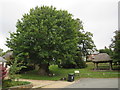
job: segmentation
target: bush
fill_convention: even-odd
[[[17,73],[23,68],[27,68],[21,64],[23,63],[21,62],[22,63],[18,62],[19,61],[15,58],[14,62],[13,60],[11,67],[10,65],[9,74],[9,78],[13,81],[15,81],[17,78],[17,81],[20,77],[20,75],[19,74],[15,74]]]
[[[32,65],[27,65],[26,68],[22,68],[18,73],[20,74],[25,73],[29,71],[34,70],[36,68]]]
[[[70,61],[70,60],[60,64],[58,64],[59,69],[60,68],[83,68],[87,67],[86,63],[83,59],[82,61],[82,58],[78,57],[76,57],[74,61]]]
[[[86,62],[83,60],[79,60],[75,63],[77,64],[76,68],[83,68],[87,67]]]
[[[86,63],[80,55],[78,56],[77,56],[75,60],[76,64],[76,68],[85,68],[87,66]]]
[[[75,68],[77,66],[75,64],[71,63],[63,63],[58,67],[65,68]]]

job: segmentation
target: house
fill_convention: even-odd
[[[13,53],[13,51],[11,51],[7,52],[5,55],[1,56],[6,60],[8,60],[12,59]]]
[[[94,59],[95,55],[98,55],[96,54],[92,54],[87,56],[87,61],[92,61]]]
[[[98,51],[93,51],[95,52],[91,52],[91,54],[87,56],[87,61],[92,61],[96,55],[100,54],[99,53]]]
[[[3,61],[3,63],[7,61],[8,60],[6,60],[2,57],[0,57],[0,63],[1,65]]]

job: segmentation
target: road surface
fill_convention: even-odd
[[[118,88],[118,85],[120,81],[120,77],[119,80],[118,80],[118,78],[103,78],[101,79],[101,78],[83,78],[75,82],[74,84],[72,84],[64,88]],[[119,81],[119,82],[118,81]]]

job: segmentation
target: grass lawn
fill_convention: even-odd
[[[88,62],[87,65],[88,67],[81,69],[68,69],[58,68],[58,66],[56,65],[51,65],[50,67],[50,71],[54,73],[56,75],[52,77],[46,76],[41,76],[37,74],[37,71],[33,70],[35,71],[30,71],[25,74],[21,74],[21,78],[28,79],[43,80],[60,80],[60,78],[68,77],[68,73],[74,73],[75,70],[79,70],[80,71],[80,75],[79,76],[75,76],[75,80],[79,79],[80,78],[116,78],[120,77],[120,72],[119,74],[118,70],[111,70],[113,71],[107,70],[93,70],[94,66],[92,62]],[[109,68],[109,66],[106,62],[106,64],[100,64],[98,65],[102,68]],[[113,69],[119,68],[117,66],[113,66]]]
[[[26,85],[26,84],[30,84],[30,82],[24,81],[14,81],[8,80],[4,80],[2,86],[3,89],[15,86]]]

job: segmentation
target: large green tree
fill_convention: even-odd
[[[39,7],[37,5],[37,7],[30,9],[29,13],[23,15],[23,18],[19,20],[18,21],[16,26],[17,28],[16,32],[10,33],[10,38],[7,39],[7,46],[13,50],[14,57],[18,57],[18,60],[23,60],[27,63],[31,63],[35,64],[39,66],[39,74],[44,75],[48,74],[49,72],[49,65],[53,62],[63,62],[70,61],[74,60],[76,53],[78,42],[78,37],[77,39],[78,34],[78,30],[82,27],[81,26],[75,18],[74,20],[71,13],[70,15],[67,11],[63,10],[56,10],[56,8],[52,7],[45,6]]]
[[[116,30],[118,31],[115,31],[115,35],[113,39],[112,38],[112,43],[111,46],[110,44],[111,48],[113,48],[113,58],[115,62],[119,62],[120,64],[120,30]]]
[[[76,20],[79,24],[79,26],[77,32],[78,32],[77,35],[78,42],[77,43],[77,49],[76,54],[73,60],[69,59],[63,61],[65,62],[60,62],[62,63],[58,66],[65,68],[82,68],[86,67],[86,64],[84,60],[88,61],[87,60],[87,56],[93,52],[96,51],[96,47],[93,40],[92,41],[93,34],[89,32],[86,32],[83,27],[82,22],[81,20],[77,18]]]

